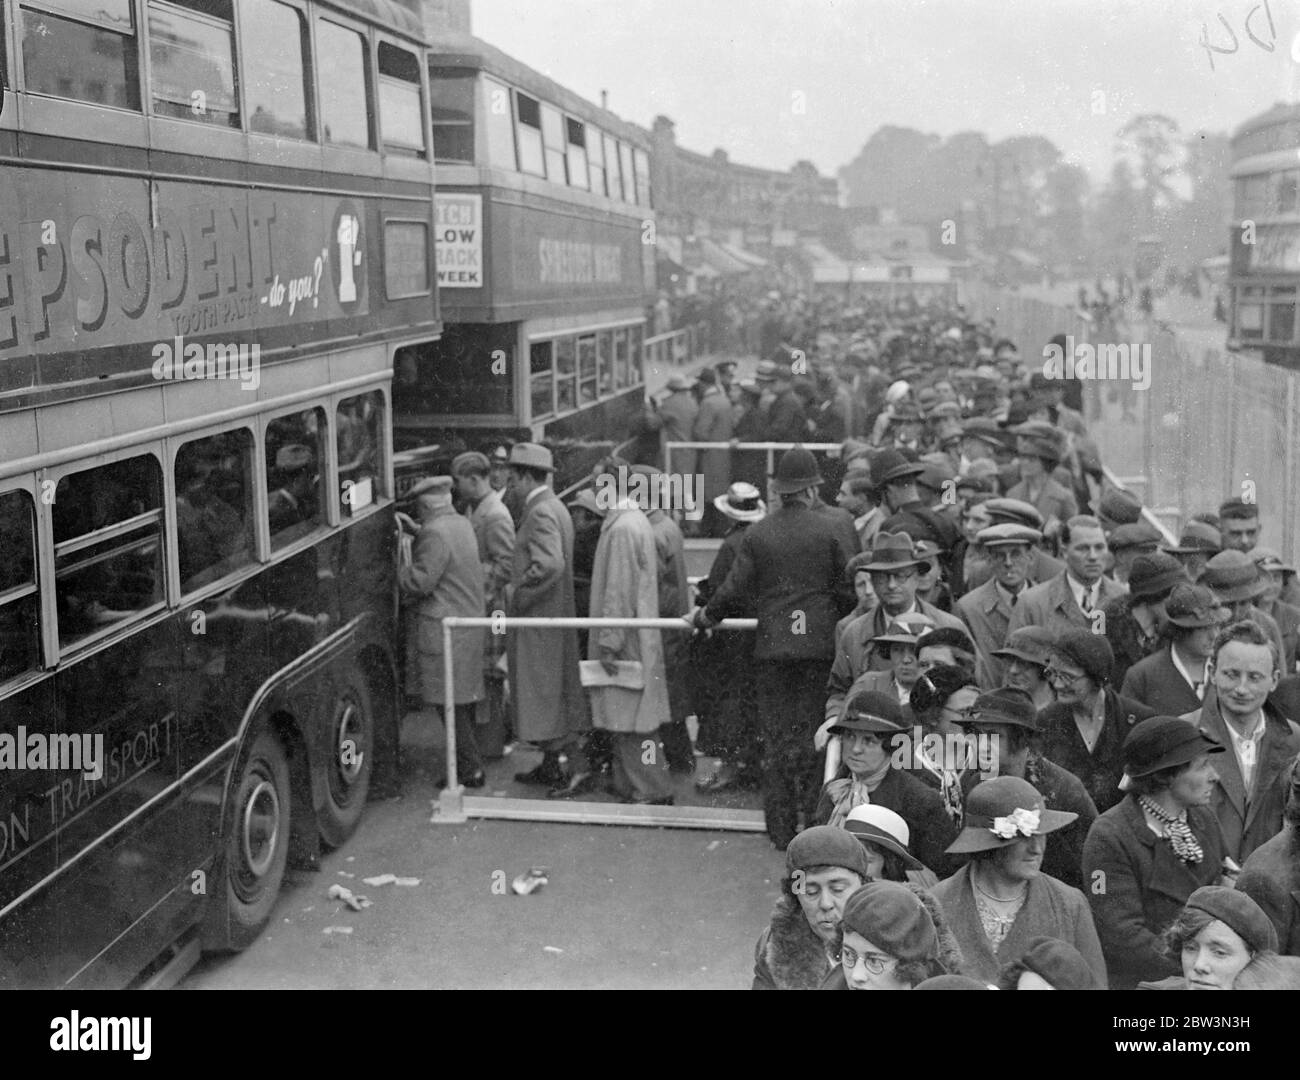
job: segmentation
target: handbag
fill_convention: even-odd
[[[631,690],[645,690],[644,668],[640,661],[620,660],[614,662],[617,670],[614,674],[609,674],[599,660],[582,660],[579,665],[581,682],[584,687],[615,687]]]

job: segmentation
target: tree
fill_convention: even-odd
[[[1180,170],[1180,131],[1177,122],[1165,115],[1152,113],[1135,116],[1118,132],[1116,152],[1134,165],[1141,180],[1140,194],[1143,216],[1140,226],[1144,232],[1154,229],[1157,223],[1158,210],[1171,207],[1178,201],[1170,181]]]

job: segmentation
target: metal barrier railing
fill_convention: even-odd
[[[497,633],[524,628],[581,629],[608,628],[654,629],[678,632],[695,631],[694,625],[688,617],[668,618],[632,618],[528,617],[494,615],[490,616],[449,616],[442,619],[443,672],[444,676],[444,709],[447,767],[447,785],[440,795],[438,812],[433,820],[438,823],[462,823],[467,820],[464,808],[464,790],[459,782],[456,754],[454,666],[451,635],[458,629],[483,628]],[[727,619],[714,626],[713,630],[754,631],[757,627],[757,619]]]
[[[767,451],[767,475],[772,476],[775,471],[776,453],[783,453],[797,445],[813,452],[823,452],[832,457],[838,457],[843,443],[827,443],[751,442],[717,442],[671,441],[664,444],[665,456],[664,473],[672,473],[671,459],[673,450],[723,450],[746,451]]]

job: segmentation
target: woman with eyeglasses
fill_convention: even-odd
[[[919,677],[913,686],[909,704],[914,723],[910,769],[920,781],[939,791],[947,814],[955,827],[960,826],[962,815],[962,793],[961,778],[967,766],[965,741],[961,721],[970,714],[980,693],[973,677],[959,667],[939,665]]]
[[[1122,745],[1135,724],[1155,714],[1149,707],[1118,695],[1110,684],[1114,656],[1105,636],[1081,629],[1062,632],[1054,643],[1046,676],[1055,690],[1057,702],[1043,710],[1040,717],[1040,746],[1044,756],[1080,779],[1099,811],[1104,812],[1123,799],[1118,787],[1122,772]]]
[[[840,965],[831,972],[821,989],[833,990],[909,990],[930,977],[962,974],[962,955],[933,896],[925,890],[890,881],[871,881],[854,892],[845,905],[841,924]]]

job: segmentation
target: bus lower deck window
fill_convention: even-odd
[[[382,393],[375,391],[345,399],[339,403],[336,417],[337,427],[336,435],[342,512],[344,517],[355,514],[384,494],[382,488],[384,472],[382,458],[382,439],[384,408]]]
[[[324,462],[325,417],[322,409],[309,409],[278,418],[268,423],[266,431],[266,486],[272,547],[278,549],[313,531],[324,522],[324,495],[320,483]]]
[[[178,551],[182,593],[191,592],[253,561],[253,506],[252,471],[253,445],[251,431],[240,429],[187,442],[176,455],[175,474]]]

